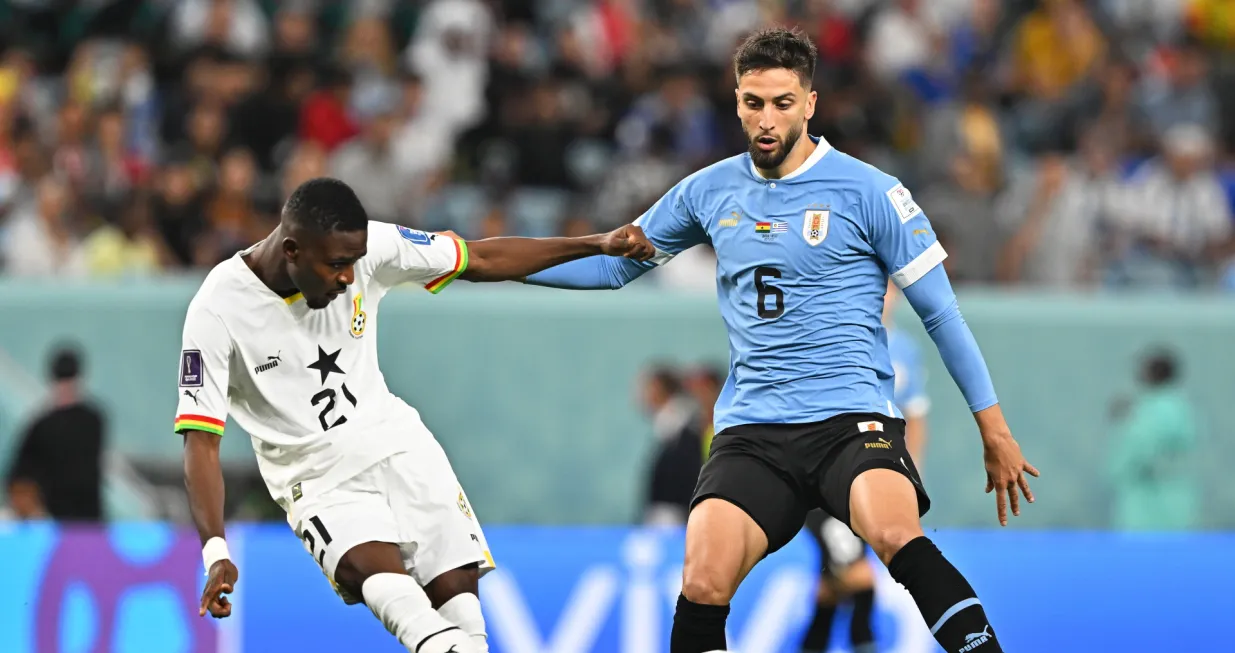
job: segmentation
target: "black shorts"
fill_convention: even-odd
[[[899,471],[910,479],[917,491],[919,516],[929,511],[930,502],[905,443],[904,421],[878,414],[850,413],[836,416],[821,422],[805,424],[756,424],[731,427],[717,434],[712,441],[709,458],[701,470],[691,507],[710,497],[722,498],[744,510],[764,531],[768,540],[768,554],[786,545],[802,529],[807,510],[820,508],[850,527],[849,500],[851,484],[858,475],[870,469],[883,468]]]

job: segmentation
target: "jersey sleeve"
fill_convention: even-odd
[[[223,435],[228,405],[229,365],[231,354],[231,339],[223,323],[214,313],[203,307],[191,305],[186,317],[179,362],[178,407],[173,429],[179,434],[194,430]]]
[[[402,226],[379,222],[371,222],[367,258],[371,257],[374,268],[374,277],[388,287],[404,283],[417,283],[436,295],[466,270],[468,263],[468,249],[465,241],[442,234],[432,234]]]
[[[691,182],[693,178],[688,178],[676,185],[633,223],[641,227],[651,243],[655,246],[656,250],[652,263],[658,266],[666,263],[679,253],[696,245],[707,241],[706,233],[690,208],[691,202]]]
[[[884,177],[881,183],[872,184],[865,202],[864,212],[871,246],[895,284],[902,289],[913,284],[946,259],[947,255],[937,238],[929,221],[906,187],[894,178]]]

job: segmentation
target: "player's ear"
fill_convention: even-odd
[[[805,112],[805,117],[808,122],[813,116],[815,111],[817,99],[817,92],[814,90],[810,90],[807,96]]]
[[[288,260],[294,261],[298,258],[300,251],[300,245],[294,238],[289,236],[283,239],[282,244],[283,253]]]

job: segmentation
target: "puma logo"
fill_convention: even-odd
[[[451,645],[450,649],[444,652],[446,653],[457,653],[456,645]]]
[[[254,367],[255,374],[259,374],[271,370],[278,366],[281,361],[281,350],[279,350],[277,354],[272,356],[267,355],[268,362],[264,364]]]
[[[200,389],[196,392],[192,392],[186,389],[183,394],[190,398],[194,400],[195,406],[199,405],[199,402],[196,394],[200,393]]]
[[[893,444],[889,441],[882,438],[877,438],[875,442],[869,442],[864,444],[865,448],[870,449],[874,448],[877,449],[891,449]]]
[[[988,642],[992,637],[989,631],[989,623],[982,632],[968,634],[965,639],[966,643],[962,648],[958,650],[958,653],[967,653]]]

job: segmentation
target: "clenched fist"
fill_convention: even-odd
[[[632,224],[628,224],[604,235],[601,242],[601,249],[604,254],[612,256],[620,256],[638,261],[647,261],[655,255],[655,248],[650,242],[640,227]]]

